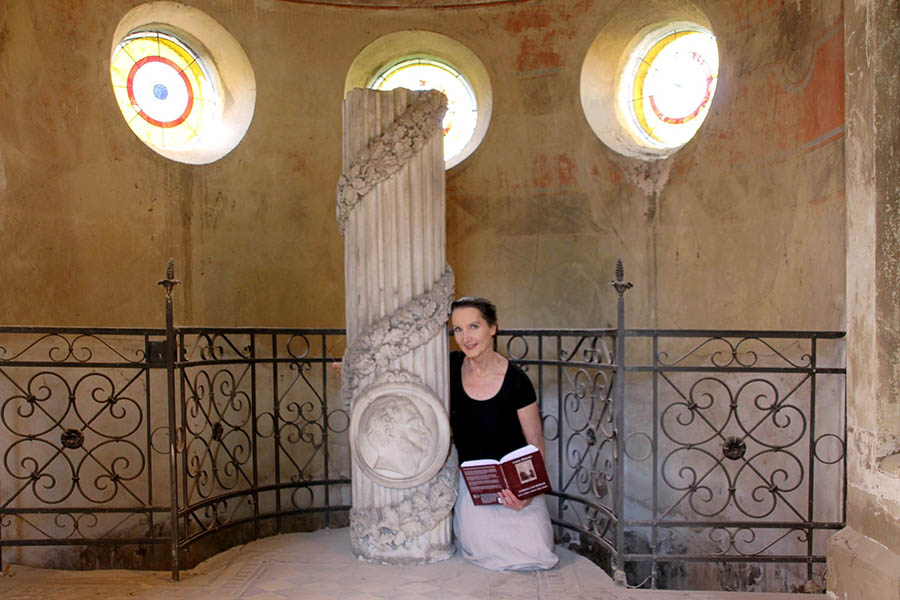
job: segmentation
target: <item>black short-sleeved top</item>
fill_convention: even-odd
[[[460,462],[476,459],[497,459],[527,443],[516,411],[537,401],[535,391],[529,377],[518,367],[509,363],[501,388],[493,398],[486,400],[474,400],[467,395],[462,384],[461,370],[465,354],[459,350],[450,354],[450,423]]]

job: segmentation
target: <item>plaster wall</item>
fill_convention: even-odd
[[[259,1],[191,0],[236,36],[254,67],[258,91],[254,119],[242,143],[223,159],[206,166],[183,165],[160,157],[137,140],[120,117],[110,89],[108,66],[112,32],[134,1],[8,0],[0,8],[0,205],[3,211],[0,251],[5,256],[0,309],[3,324],[144,326],[162,324],[162,291],[155,286],[170,255],[184,284],[176,290],[177,321],[188,325],[343,326],[342,242],[334,220],[335,183],[340,173],[340,108],[346,71],[358,52],[381,35],[404,29],[426,29],[452,37],[478,54],[490,74],[494,92],[493,120],[481,148],[448,173],[448,253],[460,293],[487,295],[498,302],[504,327],[607,326],[614,320],[613,296],[607,285],[619,255],[636,287],[630,294],[629,323],[634,326],[784,328],[841,328],[843,316],[843,93],[842,7],[840,1],[697,1],[718,36],[721,55],[720,81],[712,111],[697,138],[670,159],[654,162],[623,158],[605,147],[589,128],[580,107],[578,85],[582,61],[597,31],[624,5],[596,0],[546,0],[458,8],[397,10]]]
[[[0,4],[0,171],[0,252],[3,256],[0,325],[162,326],[163,292],[155,285],[172,255],[182,284],[175,291],[177,322],[185,325],[344,326],[343,245],[335,220],[335,186],[341,170],[341,104],[347,70],[360,51],[383,34],[418,28],[449,36],[471,49],[483,61],[493,85],[493,119],[480,149],[447,174],[447,255],[456,275],[458,293],[490,296],[499,305],[502,327],[606,327],[615,323],[615,295],[607,284],[618,256],[635,288],[628,292],[629,327],[841,329],[845,319],[844,59],[844,8],[841,0],[696,0],[720,41],[720,79],[712,110],[696,138],[669,159],[650,162],[616,155],[593,134],[582,112],[578,88],[582,61],[599,29],[631,4],[601,0],[525,0],[519,3],[436,9],[386,9],[298,4],[276,0],[189,0],[236,36],[254,67],[257,89],[255,115],[243,142],[215,164],[192,166],[169,161],[138,142],[121,118],[110,88],[108,67],[113,31],[134,0],[7,0]]]
[[[849,431],[847,528],[833,538],[829,553],[828,587],[838,598],[900,598],[900,576],[896,568],[900,555],[900,367],[900,311],[900,243],[897,216],[900,205],[900,184],[895,159],[900,131],[896,108],[900,95],[900,78],[896,67],[900,58],[900,8],[893,2],[848,0],[845,5],[848,26],[845,35],[847,52],[846,75],[847,128],[846,165],[848,251],[847,260],[847,298]],[[880,557],[870,563],[873,553]]]
[[[900,451],[900,410],[898,406],[900,391],[897,326],[900,321],[898,294],[900,276],[898,234],[895,215],[900,207],[900,196],[894,158],[900,129],[895,108],[900,92],[900,80],[895,67],[900,56],[900,44],[895,30],[900,23],[900,10],[892,3],[854,3],[853,18],[858,24],[854,51],[848,70],[848,102],[854,109],[848,121],[853,133],[848,140],[848,230],[852,243],[848,245],[848,332],[850,339],[848,358],[848,377],[851,400],[849,422],[854,452],[849,472],[852,500],[863,506],[874,501],[896,519],[900,517],[900,465],[895,457]],[[887,533],[883,524],[865,525],[872,518],[871,511],[862,510],[848,515],[848,522],[877,537]],[[900,529],[894,523],[892,548],[900,549]]]

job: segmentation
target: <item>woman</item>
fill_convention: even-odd
[[[534,389],[526,374],[493,349],[493,338],[497,331],[496,309],[489,300],[464,296],[451,304],[451,327],[460,350],[450,354],[450,424],[460,461],[489,458],[496,459],[526,444],[535,445],[544,454],[541,420]],[[459,550],[465,558],[483,567],[495,570],[530,570],[551,568],[559,561],[553,551],[553,533],[543,495],[521,501],[509,490],[501,491],[501,505],[475,505],[461,476],[453,526]]]

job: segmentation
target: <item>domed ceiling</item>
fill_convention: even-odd
[[[373,8],[443,8],[509,4],[522,4],[530,0],[282,0],[291,3],[336,6],[351,6]]]

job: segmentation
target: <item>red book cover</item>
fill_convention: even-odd
[[[475,505],[499,504],[499,492],[503,489],[509,489],[521,500],[549,491],[551,488],[545,465],[539,450],[530,444],[509,453],[499,460],[484,459],[465,461],[459,466]]]

